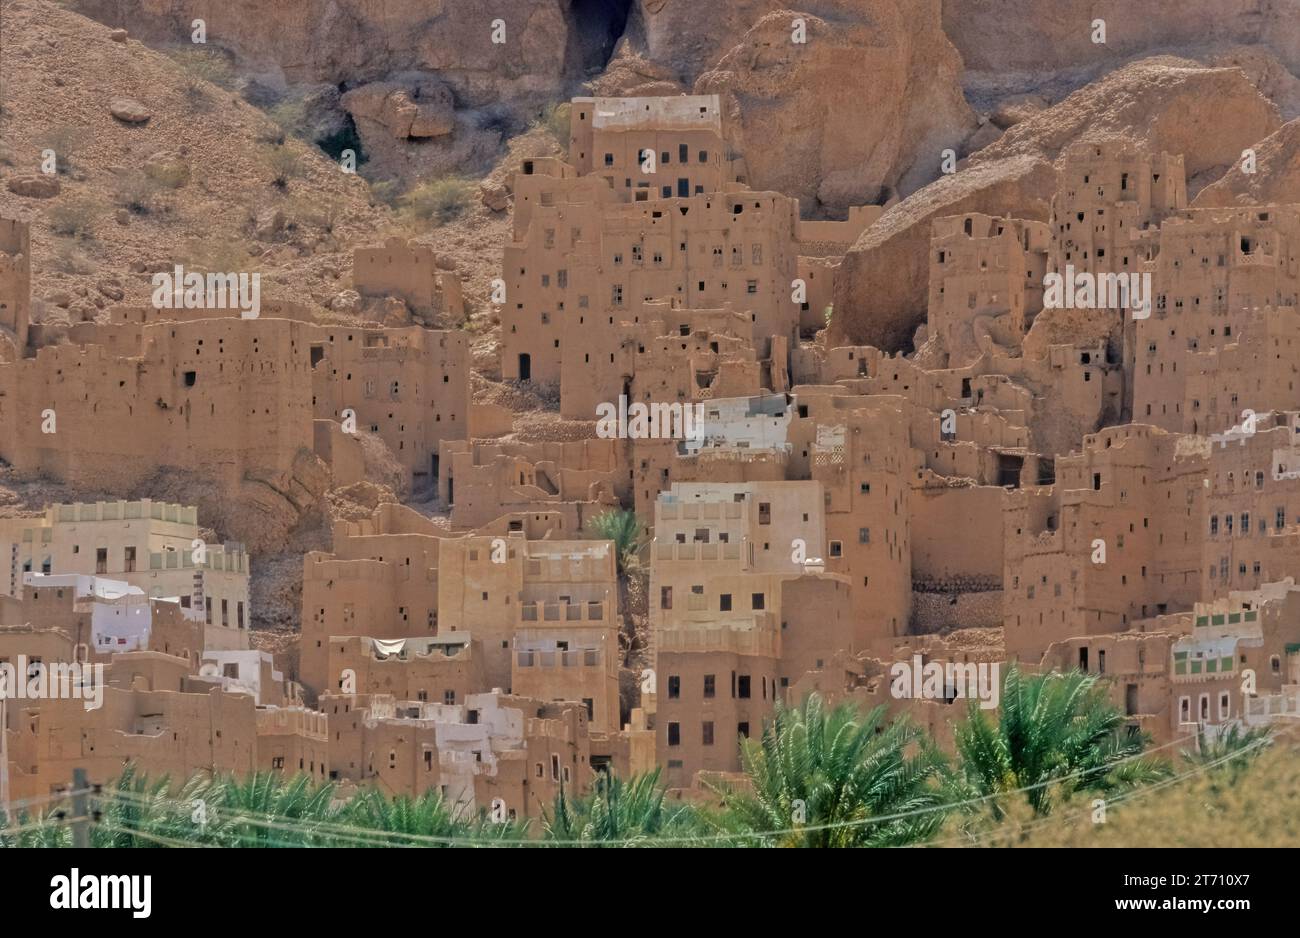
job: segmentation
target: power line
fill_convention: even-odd
[[[1097,766],[1082,768],[1066,775],[1043,780],[1033,784],[960,801],[937,804],[895,814],[776,830],[627,839],[604,841],[533,839],[527,840],[428,835],[380,831],[349,825],[269,815],[289,824],[276,825],[270,820],[261,821],[241,816],[242,823],[302,833],[308,830],[325,834],[334,832],[356,836],[398,838],[415,843],[451,846],[591,846],[596,843],[606,846],[637,843],[656,845],[692,844],[778,837],[787,835],[859,827],[920,816],[940,811],[949,811],[1066,782],[1084,775],[1102,772],[1194,739],[1195,735],[1188,735],[1159,746],[1115,759]],[[117,796],[149,800],[134,793],[112,792]],[[225,811],[229,809],[209,806],[209,810]]]
[[[1172,786],[1232,760],[1243,756],[1258,748],[1271,744],[1272,740],[1266,737],[1260,739],[1241,749],[1227,754],[1184,773],[1133,788],[1129,791],[1105,800],[1107,808]],[[918,848],[942,846],[960,841],[964,842],[969,846],[975,846],[999,836],[1020,833],[1041,827],[1051,822],[1078,820],[1092,813],[1090,808],[1076,814],[1051,815],[1029,822],[1012,831],[997,829],[968,837],[957,837],[942,841],[912,845]]]

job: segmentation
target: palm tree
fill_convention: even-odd
[[[1053,807],[1053,787],[1066,794],[1076,791],[1106,792],[1166,777],[1167,765],[1153,758],[1139,758],[1149,741],[1144,735],[1123,732],[1125,718],[1108,700],[1097,676],[1076,671],[1024,676],[1013,662],[1003,680],[1001,713],[997,725],[991,725],[973,700],[966,721],[956,727],[955,736],[967,795],[990,796],[1022,790],[1036,815],[1047,815]],[[1004,809],[995,797],[991,801],[994,817],[1004,817]]]
[[[693,827],[691,810],[685,806],[665,806],[666,789],[660,784],[660,769],[656,769],[625,781],[606,772],[597,772],[591,794],[582,798],[566,798],[563,792],[556,797],[553,812],[543,817],[543,838],[548,841],[577,842],[598,846],[615,844],[625,846],[653,845],[656,838],[667,836],[689,836]]]
[[[640,553],[644,545],[641,523],[634,512],[622,509],[612,509],[594,517],[590,523],[592,529],[600,537],[614,542],[618,569],[621,574],[639,573],[641,569]]]
[[[924,732],[905,718],[886,723],[884,705],[863,715],[851,702],[826,713],[821,697],[811,693],[800,708],[786,708],[778,703],[773,720],[766,726],[760,742],[741,740],[741,758],[753,792],[714,788],[724,798],[724,810],[718,819],[719,830],[751,835],[745,842],[784,846],[832,847],[904,845],[926,839],[942,825],[944,799],[937,783],[945,763]]]
[[[486,810],[471,816],[462,810],[463,804],[449,802],[438,790],[428,790],[416,797],[401,795],[390,798],[377,789],[369,788],[356,795],[344,808],[344,823],[352,827],[354,836],[364,839],[368,836],[364,831],[374,831],[372,838],[377,845],[408,846],[441,846],[485,844],[520,841],[528,837],[528,821],[492,822]]]
[[[127,764],[119,777],[94,799],[100,820],[92,829],[92,843],[98,847],[132,848],[158,846],[154,837],[189,842],[222,843],[216,818],[211,829],[205,816],[196,817],[194,809],[202,800],[205,811],[214,782],[209,776],[198,774],[191,778],[177,795],[172,795],[168,778],[164,776],[152,780],[138,773],[134,764]]]
[[[1203,729],[1198,729],[1198,745],[1196,751],[1185,751],[1182,755],[1187,764],[1209,770],[1217,781],[1226,781],[1230,786],[1249,768],[1250,764],[1271,742],[1271,727],[1261,726],[1245,729],[1239,724],[1234,723],[1226,730],[1220,733],[1212,740],[1208,739]]]
[[[326,825],[336,825],[342,821],[342,808],[334,806],[335,785],[328,783],[321,783],[304,774],[288,778],[274,772],[256,772],[243,778],[224,778],[215,787],[213,800],[218,814],[225,818],[225,828],[247,846],[317,846],[331,842],[331,831]]]

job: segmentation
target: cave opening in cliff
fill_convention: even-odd
[[[580,67],[585,74],[598,73],[604,69],[625,29],[633,0],[573,0],[570,12],[573,38],[577,46],[573,51]]]
[[[337,162],[345,150],[352,150],[355,155],[356,167],[364,164],[367,160],[356,125],[351,115],[345,111],[334,130],[315,139],[315,145]]]

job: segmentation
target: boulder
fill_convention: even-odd
[[[51,198],[57,196],[61,190],[61,184],[57,176],[42,174],[27,174],[10,178],[6,184],[9,191],[17,195],[30,198]]]
[[[109,109],[111,114],[120,121],[129,124],[141,124],[147,122],[151,117],[151,113],[147,107],[133,98],[119,97],[111,100]]]
[[[805,215],[823,210],[842,212],[850,206],[876,201],[887,186],[908,194],[938,174],[941,150],[958,147],[978,126],[961,92],[961,60],[940,29],[939,3],[913,0],[865,0],[847,7],[834,21],[805,13],[775,12],[764,16],[694,84],[694,92],[722,94],[737,149],[744,156],[748,183],[757,189],[773,189],[799,198]],[[794,15],[805,20],[806,43],[792,42],[791,25]]]
[[[999,128],[1006,129],[1031,117],[1050,106],[1047,99],[1038,94],[1018,94],[1002,99],[990,115],[991,122]]]
[[[498,212],[508,209],[508,191],[502,183],[495,181],[489,180],[482,183],[479,190],[481,203],[491,211]]]

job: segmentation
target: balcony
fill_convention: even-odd
[[[516,652],[516,666],[521,669],[536,668],[552,669],[557,668],[595,668],[601,666],[603,656],[599,648],[567,651],[551,651],[529,650]]]
[[[747,620],[731,625],[722,622],[716,626],[700,628],[690,627],[657,630],[655,636],[656,651],[660,654],[666,653],[711,652],[719,651],[739,654],[780,657],[780,636],[774,625],[774,621],[769,614],[754,621]]]
[[[1295,685],[1286,685],[1283,693],[1254,697],[1248,697],[1244,700],[1246,705],[1244,715],[1246,723],[1252,725],[1271,722],[1277,719],[1286,718],[1300,718],[1300,689]]]
[[[605,621],[605,603],[601,601],[573,602],[568,603],[554,602],[534,602],[522,602],[519,606],[519,622],[582,622],[601,623]]]

